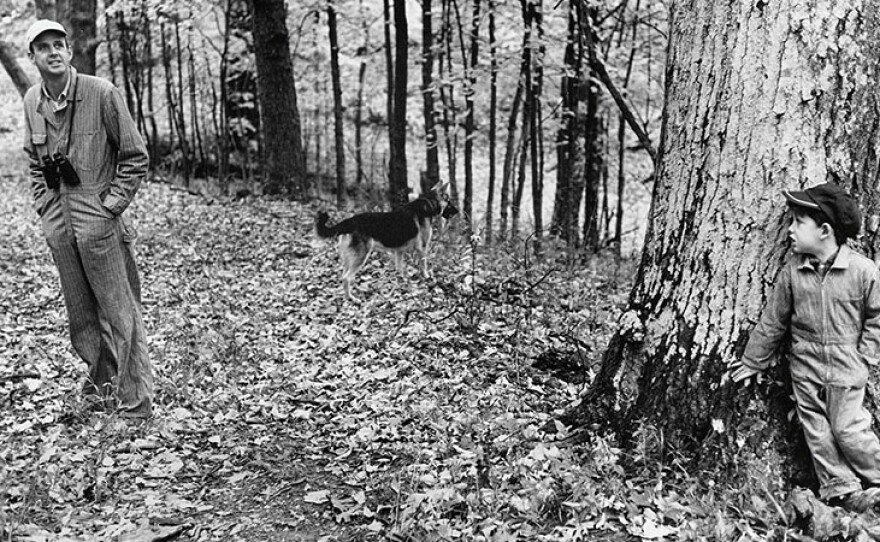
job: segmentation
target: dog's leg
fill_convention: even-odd
[[[428,279],[430,278],[430,272],[428,266],[428,260],[430,244],[432,239],[432,227],[429,221],[425,228],[420,232],[420,237],[423,231],[424,233],[424,237],[418,249],[421,260],[421,270],[423,278]]]
[[[351,292],[352,284],[355,276],[365,263],[372,249],[372,243],[351,235],[349,236],[341,236],[339,243],[339,251],[343,269],[342,278],[344,296],[346,300],[355,301],[359,301]]]
[[[400,274],[402,278],[407,279],[407,274],[405,258],[403,251],[397,250],[393,250],[390,254],[394,262],[395,268],[398,274]]]

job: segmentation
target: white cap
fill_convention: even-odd
[[[55,31],[60,33],[67,37],[68,33],[64,27],[58,22],[46,19],[40,19],[31,25],[28,30],[26,36],[27,41],[26,46],[27,50],[30,51],[32,42],[43,33],[49,31]]]

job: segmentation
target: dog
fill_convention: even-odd
[[[355,276],[365,263],[374,248],[389,252],[394,260],[397,271],[404,275],[404,253],[413,249],[418,253],[422,278],[430,278],[428,267],[428,253],[433,233],[432,219],[438,217],[447,220],[458,214],[458,210],[446,198],[442,200],[436,191],[432,191],[390,212],[373,212],[357,214],[332,226],[328,226],[329,216],[326,212],[319,212],[316,218],[316,233],[322,239],[338,237],[338,249],[342,266],[342,281],[345,300],[357,301],[350,290]]]

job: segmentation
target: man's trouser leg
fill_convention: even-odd
[[[151,414],[153,391],[152,370],[147,353],[145,333],[140,304],[133,289],[139,290],[136,274],[132,276],[133,263],[129,246],[123,242],[122,225],[118,219],[92,220],[84,227],[75,228],[76,240],[57,242],[66,235],[53,235],[49,242],[58,265],[71,323],[71,336],[76,350],[91,355],[97,350],[93,371],[93,361],[83,356],[90,366],[90,372],[102,376],[106,373],[116,376],[117,392],[121,414],[126,416],[145,417]]]

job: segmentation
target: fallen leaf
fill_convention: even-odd
[[[325,490],[321,490],[317,491],[314,491],[306,494],[304,498],[305,501],[310,503],[317,504],[321,504],[325,503],[329,501],[329,491]]]

